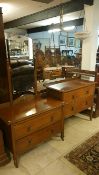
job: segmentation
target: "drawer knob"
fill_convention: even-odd
[[[74,107],[72,107],[72,111],[74,111]]]
[[[33,142],[30,140],[29,139],[28,144],[31,144]]]
[[[87,94],[90,92],[87,90],[86,93]]]
[[[54,118],[55,117],[51,116],[51,122],[53,122]]]
[[[88,104],[87,100],[85,104],[88,105]]]
[[[30,125],[27,129],[28,133],[29,132],[33,129],[32,128]]]
[[[74,99],[74,95],[72,95],[72,99]]]
[[[51,129],[51,133],[55,132],[53,130],[53,129]]]

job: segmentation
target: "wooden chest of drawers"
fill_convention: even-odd
[[[60,132],[61,133],[61,137],[63,140],[64,134],[63,120],[62,109],[62,104],[60,101],[51,99],[37,99],[37,98],[30,101],[26,101],[16,103],[11,106],[7,106],[0,109],[0,118],[2,125],[4,131],[5,129],[7,143],[10,150],[13,154],[14,162],[15,166],[18,167],[18,157],[23,153],[31,149],[36,145],[43,141]],[[9,139],[10,137],[10,141],[8,141]]]
[[[44,68],[44,79],[50,79],[57,78],[62,76],[62,68],[60,67],[47,67],[49,68]]]
[[[95,87],[95,83],[93,82],[78,80],[71,80],[69,81],[68,81],[51,85],[50,84],[47,88],[47,92],[49,96],[53,96],[53,97],[62,101],[64,101],[64,107],[63,112],[64,110],[64,116],[67,117],[75,114],[91,107],[91,112],[90,119],[92,119],[92,112],[93,102]]]

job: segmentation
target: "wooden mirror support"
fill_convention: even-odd
[[[9,66],[9,61],[7,61],[6,48],[5,42],[4,31],[3,20],[2,13],[2,9],[0,6],[0,104],[5,102],[10,101],[12,102],[11,83],[10,77]]]

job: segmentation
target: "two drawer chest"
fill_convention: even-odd
[[[64,107],[63,109],[64,113],[64,117],[68,117],[84,110],[89,108],[90,106],[91,110],[90,115],[90,119],[92,119],[93,105],[94,98],[95,84],[94,82],[81,80],[77,79],[67,81],[51,85],[47,86],[47,94],[50,96],[60,100],[64,102]]]
[[[58,133],[61,133],[61,137],[63,140],[64,134],[64,127],[62,111],[62,103],[59,102],[61,101],[50,99],[51,98],[46,99],[42,99],[36,98],[35,99],[27,100],[22,100],[17,103],[15,103],[12,105],[7,105],[7,106],[0,109],[0,117],[2,129],[4,130],[5,134],[5,138],[7,145],[9,149],[13,154],[14,163],[17,168],[18,166],[18,159],[20,155],[29,150],[30,150],[36,145],[44,141]]]

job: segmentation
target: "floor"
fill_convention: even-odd
[[[84,116],[80,114],[76,114],[78,115],[71,117],[67,119],[65,119],[65,123],[64,127],[65,131],[65,136],[64,141],[61,140],[59,136],[54,137],[48,141],[41,144],[31,151],[27,153],[20,157],[19,166],[19,168],[15,168],[13,162],[13,160],[8,164],[6,166],[0,167],[0,175],[12,175],[10,174],[17,175],[84,175],[84,173],[82,172],[64,158],[64,155],[69,152],[77,146],[93,135],[97,132],[99,131],[99,117],[95,118],[91,121],[90,121],[88,116]]]

